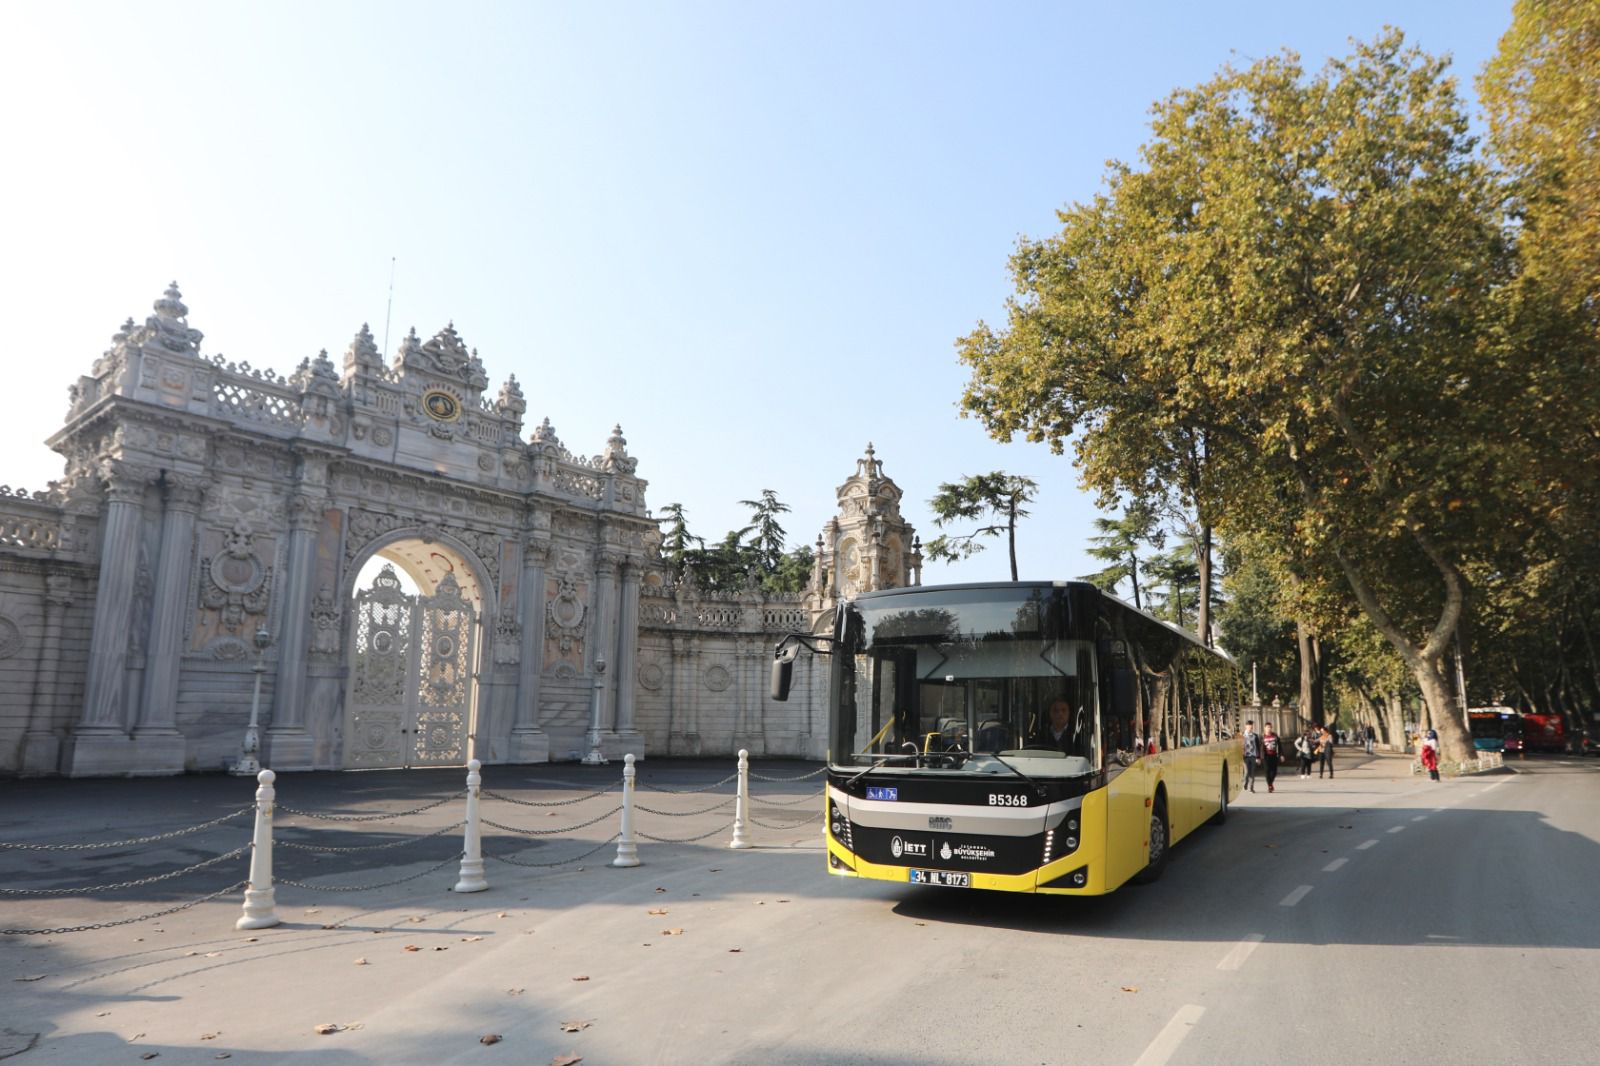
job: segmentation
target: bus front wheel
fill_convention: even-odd
[[[1153,802],[1151,812],[1149,851],[1149,860],[1147,866],[1133,878],[1138,883],[1144,884],[1158,880],[1164,871],[1170,851],[1170,837],[1164,793],[1158,793]]]

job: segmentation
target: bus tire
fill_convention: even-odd
[[[1213,826],[1220,826],[1226,823],[1229,810],[1229,781],[1227,768],[1223,767],[1220,790],[1219,809],[1210,821]]]
[[[1136,883],[1145,884],[1158,880],[1164,871],[1170,854],[1170,824],[1167,817],[1165,792],[1158,792],[1152,803],[1150,833],[1150,856],[1146,867],[1132,878]]]

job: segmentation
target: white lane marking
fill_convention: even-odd
[[[1293,891],[1280,902],[1280,906],[1289,907],[1295,906],[1308,894],[1313,890],[1313,886],[1309,885],[1301,885]]]
[[[1499,787],[1509,782],[1506,780],[1501,780],[1485,787],[1483,791]]]
[[[1135,1062],[1133,1066],[1165,1066],[1188,1033],[1205,1012],[1205,1008],[1197,1005],[1186,1005],[1180,1009]]]
[[[1413,822],[1419,822],[1424,820],[1429,816],[1425,815],[1417,815],[1410,820]]]
[[[1392,827],[1386,831],[1391,834],[1396,833],[1403,831],[1406,828],[1404,825]]]
[[[1381,842],[1378,839],[1370,839],[1356,847],[1356,850],[1367,850]]]
[[[1264,939],[1264,934],[1258,933],[1252,933],[1247,936],[1231,950],[1217,966],[1219,970],[1238,971],[1254,950]]]
[[[1332,861],[1323,868],[1323,872],[1335,872],[1348,862],[1347,858],[1342,857]]]

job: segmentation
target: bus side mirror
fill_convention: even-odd
[[[780,643],[775,650],[770,670],[770,696],[772,700],[779,702],[787,701],[792,683],[794,662],[798,655],[800,646],[798,641],[785,641]]]

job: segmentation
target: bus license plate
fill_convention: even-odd
[[[970,874],[963,872],[932,870],[909,869],[909,883],[964,888],[970,887]]]

